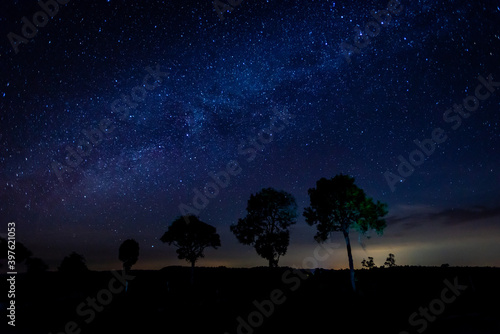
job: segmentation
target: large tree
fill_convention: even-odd
[[[297,205],[294,197],[289,193],[282,191],[278,191],[272,188],[266,188],[255,194],[250,196],[247,205],[247,214],[245,218],[239,219],[237,223],[230,226],[230,229],[241,243],[255,247],[258,254],[269,262],[269,267],[277,267],[280,256],[285,255],[289,244],[290,236],[289,227],[296,223],[295,219],[297,216]]]
[[[340,174],[331,179],[322,178],[316,182],[316,188],[312,188],[307,191],[310,197],[310,207],[305,209],[304,214],[307,223],[312,226],[317,223],[317,232],[314,239],[319,242],[323,242],[327,240],[333,232],[342,232],[346,243],[350,272],[351,282],[353,291],[356,291],[352,253],[351,254],[350,234],[351,228],[363,234],[373,228],[378,234],[382,234],[386,224],[385,219],[380,219],[387,214],[387,205],[378,201],[374,203],[373,199],[366,196],[363,190],[356,186],[354,178],[347,175]]]
[[[204,257],[204,249],[207,247],[212,247],[216,249],[221,246],[220,237],[216,232],[216,228],[208,224],[203,222],[197,217],[192,215],[177,217],[160,239],[163,242],[177,247],[176,251],[179,259],[185,259],[191,263],[191,281],[193,284],[194,276],[194,267],[197,260]]]

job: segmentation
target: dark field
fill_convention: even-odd
[[[169,267],[158,271],[132,271],[127,293],[117,278],[111,272],[92,272],[76,275],[63,275],[57,272],[49,272],[39,275],[18,274],[16,284],[16,333],[61,333],[68,326],[68,333],[239,333],[310,333],[327,331],[331,333],[367,333],[371,332],[398,333],[405,331],[409,333],[500,333],[499,300],[500,268],[468,268],[402,267],[356,271],[358,294],[351,292],[348,270],[317,270],[313,273],[305,271],[298,272],[288,268],[269,269],[265,268],[240,269],[220,268],[196,268],[194,286],[190,286],[190,267]],[[414,315],[412,325],[408,318],[421,307],[430,308],[437,314]],[[11,328],[2,321],[1,333],[14,333]],[[2,276],[2,291],[8,291],[6,277]],[[1,297],[3,312],[6,308],[6,295]],[[94,310],[90,305],[92,298],[96,298]],[[110,286],[116,293],[108,292]]]

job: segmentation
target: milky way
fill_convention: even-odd
[[[215,175],[231,166],[238,170],[199,213],[201,219],[217,227],[223,247],[209,256],[216,262],[235,266],[246,265],[246,259],[261,263],[254,251],[238,244],[228,227],[243,215],[249,195],[267,186],[287,191],[296,196],[300,212],[308,204],[307,191],[321,177],[350,174],[370,196],[389,204],[390,217],[386,245],[401,246],[400,237],[413,223],[419,226],[417,236],[425,240],[428,226],[436,226],[427,216],[463,210],[490,218],[481,231],[497,231],[499,189],[500,99],[497,89],[455,129],[442,115],[474,92],[482,77],[500,81],[500,8],[488,1],[401,1],[400,12],[366,32],[364,26],[389,6],[386,1],[243,2],[220,19],[211,2],[110,1],[88,4],[70,1],[59,10],[27,43],[13,47],[7,36],[10,32],[22,36],[23,16],[32,22],[34,14],[42,9],[34,2],[3,1],[0,16],[2,39],[0,51],[0,202],[1,226],[16,220],[19,238],[54,267],[72,249],[87,255],[90,267],[114,263],[119,243],[130,236],[140,241],[143,263],[176,263],[174,251],[157,240],[180,213],[179,205],[194,207],[193,199]],[[413,142],[430,138],[437,127],[448,137],[411,174],[389,185],[384,172],[398,173],[399,156],[406,158],[419,147]],[[314,247],[313,232],[301,216],[293,233],[288,261],[300,263],[299,247]],[[346,52],[345,45],[356,46],[376,28],[381,31],[355,52]],[[280,131],[269,131],[271,119],[281,112],[276,124]],[[416,220],[415,207],[428,214]],[[450,227],[444,222],[439,231]],[[408,261],[416,258],[406,253]]]

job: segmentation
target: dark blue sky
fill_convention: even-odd
[[[266,264],[251,247],[239,245],[228,226],[244,215],[248,196],[267,186],[292,193],[297,198],[300,216],[308,203],[307,191],[319,178],[344,173],[355,177],[357,184],[370,196],[389,205],[388,225],[384,236],[359,240],[367,245],[364,250],[353,234],[355,263],[358,267],[363,257],[372,256],[379,265],[392,252],[400,264],[498,265],[500,201],[499,145],[500,97],[496,82],[500,82],[500,8],[489,1],[402,1],[400,11],[376,30],[365,31],[365,24],[375,20],[370,11],[387,9],[387,1],[243,2],[220,20],[210,1],[100,1],[89,5],[71,1],[65,5],[16,52],[8,37],[10,32],[22,36],[23,15],[33,22],[33,15],[42,9],[34,2],[4,1],[0,7],[0,72],[0,221],[4,233],[10,220],[17,222],[18,238],[55,269],[65,255],[74,250],[86,256],[90,268],[101,269],[120,266],[116,253],[121,242],[131,237],[140,242],[141,256],[137,268],[155,268],[180,263],[173,249],[158,240],[179,213],[179,204],[193,206],[193,196],[212,180],[209,174],[224,171],[232,160],[238,163],[228,184],[198,212],[202,220],[217,227],[223,247],[209,252],[199,265],[253,266]],[[299,266],[315,250],[314,232],[301,215],[292,230],[289,252],[279,264]],[[385,176],[397,177],[400,155],[407,161],[414,157],[414,171],[391,189]],[[370,44],[351,54],[349,63],[340,45],[355,45],[356,26],[370,35]],[[420,165],[415,142],[431,138],[433,130],[441,141]],[[340,250],[321,266],[335,268],[348,266],[342,238],[334,236]],[[265,132],[274,116],[275,130],[271,138]],[[80,152],[81,160],[74,155],[69,162],[64,159],[69,151]],[[468,95],[470,112],[459,107]]]

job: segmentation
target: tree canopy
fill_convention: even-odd
[[[81,255],[73,251],[70,255],[65,257],[62,261],[58,269],[60,272],[71,273],[79,273],[88,271],[85,258]]]
[[[127,239],[120,245],[119,250],[119,260],[123,262],[123,267],[125,271],[129,271],[133,265],[137,262],[139,255],[139,245],[137,241],[133,239]]]
[[[368,267],[366,268],[371,269],[375,267],[374,258],[372,257],[368,257],[368,261],[365,260],[367,259],[363,259],[362,263],[361,261],[363,267]]]
[[[387,214],[387,205],[378,201],[374,203],[372,198],[367,197],[364,191],[354,184],[355,179],[349,176],[340,174],[331,179],[322,178],[317,182],[316,187],[308,190],[311,206],[305,209],[304,214],[307,223],[312,226],[317,223],[317,233],[315,237],[316,241],[323,241],[327,240],[332,232],[342,231],[348,231],[351,227],[359,232],[364,233],[373,228],[378,234],[382,234],[386,224],[385,220],[380,218]]]
[[[388,268],[397,266],[395,262],[395,255],[391,253],[390,253],[388,257],[386,259],[386,263],[385,261],[384,266],[388,267]]]
[[[290,236],[289,227],[296,223],[295,219],[297,216],[297,205],[294,197],[289,193],[282,191],[278,191],[272,188],[264,188],[255,195],[251,195],[247,205],[247,213],[246,217],[238,220],[237,224],[231,225],[230,229],[242,244],[254,246],[258,254],[269,261],[269,267],[277,266],[280,256],[285,255],[289,244]]]
[[[160,239],[163,242],[177,247],[176,251],[179,259],[186,259],[194,267],[196,261],[200,258],[204,258],[204,248],[211,247],[216,249],[221,246],[220,237],[216,232],[216,228],[208,224],[203,222],[197,217],[192,215],[177,217]]]

